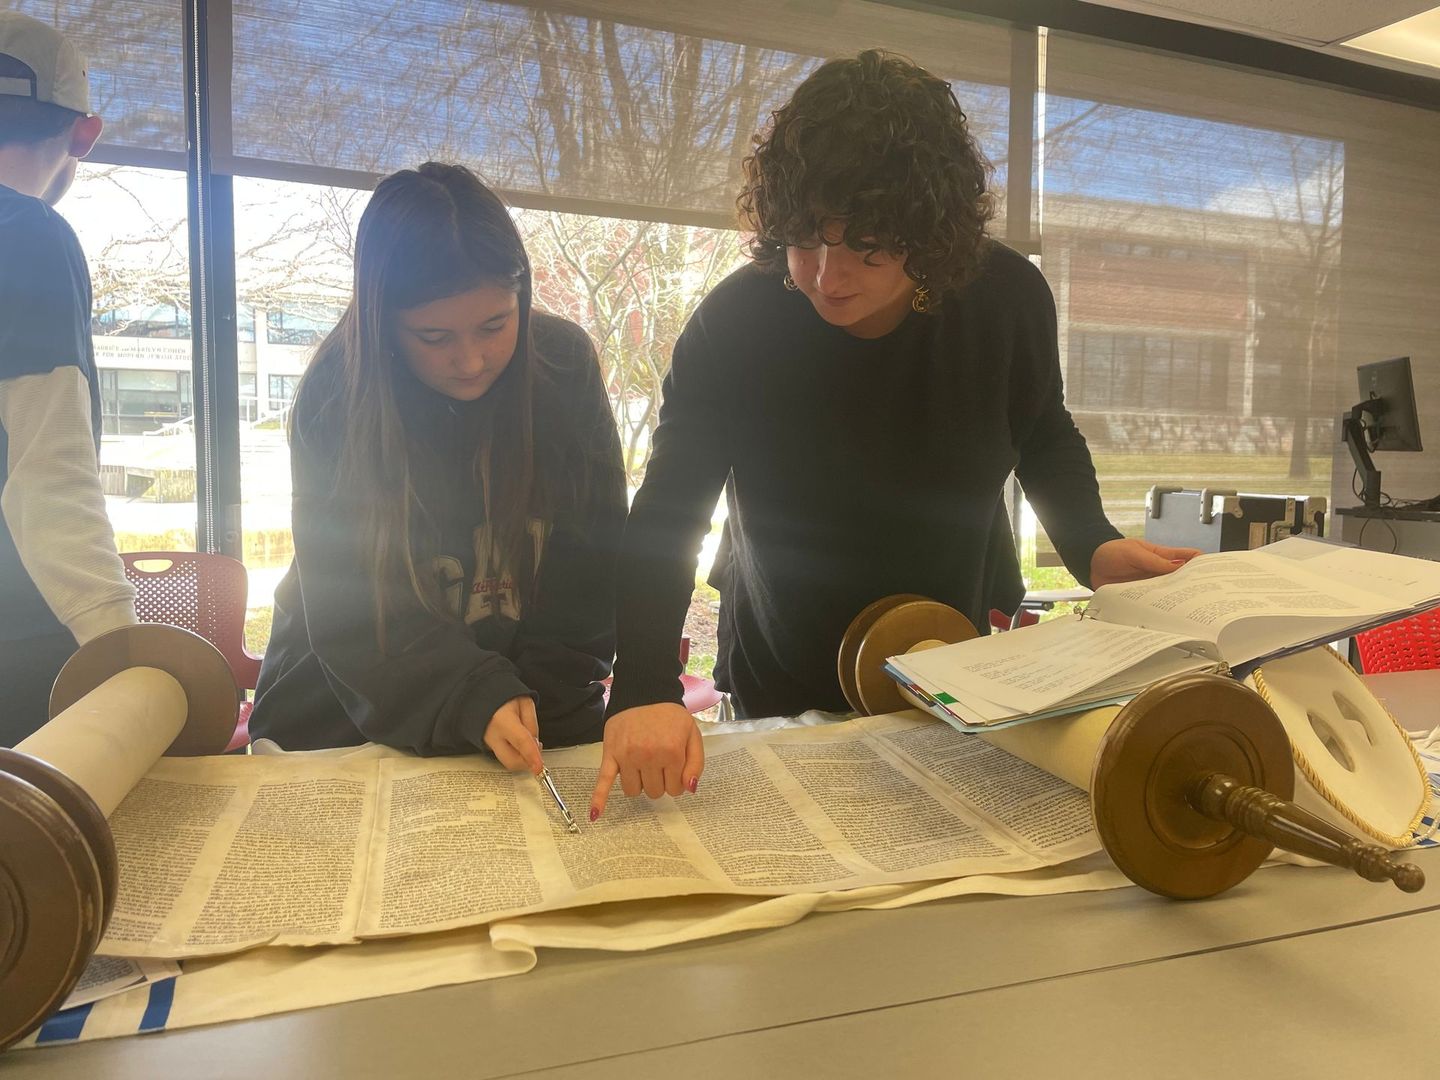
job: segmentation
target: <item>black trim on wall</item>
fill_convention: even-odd
[[[210,4],[207,0],[184,0],[184,26],[188,215],[191,293],[192,359],[196,453],[197,550],[241,557],[238,350],[235,328],[236,288],[233,183],[229,176],[216,176],[211,169],[210,122],[210,81],[215,75],[207,30],[212,15],[229,20],[229,3]],[[220,60],[228,73],[227,57]]]
[[[1039,75],[1039,38],[1034,28],[1016,26],[1011,30],[1010,88],[1007,153],[1006,242],[1027,254],[1038,253],[1038,241],[1033,232],[1034,205],[1036,99]]]
[[[1024,26],[1039,26],[1125,44],[1140,46],[1328,85],[1399,103],[1440,111],[1440,75],[1434,78],[1365,63],[1254,36],[1152,15],[1098,6],[1078,0],[886,0],[898,6],[978,16]]]

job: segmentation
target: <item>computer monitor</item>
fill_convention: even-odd
[[[1367,425],[1371,450],[1400,451],[1422,451],[1422,446],[1409,356],[1358,366],[1357,374],[1362,404],[1376,402],[1380,405]]]
[[[1420,451],[1422,447],[1409,357],[1403,357],[1358,366],[1357,375],[1361,399],[1343,420],[1344,438],[1363,483],[1362,496],[1365,507],[1379,507],[1381,500],[1381,475],[1370,456],[1372,450]]]

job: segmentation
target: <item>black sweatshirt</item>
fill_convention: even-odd
[[[808,709],[847,711],[836,673],[837,650],[848,623],[870,602],[893,593],[917,593],[954,605],[984,632],[990,607],[1013,612],[1024,593],[1002,495],[1013,469],[1070,571],[1086,582],[1094,548],[1120,535],[1104,517],[1091,457],[1063,402],[1054,301],[1040,272],[1023,257],[995,243],[978,278],[928,314],[913,313],[884,338],[860,340],[823,321],[803,294],[784,289],[780,276],[747,266],[733,273],[702,301],[676,344],[646,477],[631,509],[619,573],[617,661],[609,711],[681,698],[676,645],[693,588],[696,556],[723,487],[730,512],[711,581],[722,593],[716,685],[730,692],[741,716],[793,715]]]
[[[625,519],[625,488],[618,436],[592,343],[576,325],[538,312],[531,317],[536,348],[547,361],[535,384],[536,468],[548,460],[576,475],[589,464],[585,503],[532,526],[536,560],[523,567],[476,566],[489,548],[481,490],[472,470],[479,434],[493,413],[495,393],[465,404],[430,389],[404,371],[397,381],[397,398],[406,429],[410,469],[426,527],[415,532],[434,536],[434,549],[416,553],[417,571],[435,573],[464,620],[442,618],[424,609],[406,582],[393,593],[402,599],[386,618],[387,648],[383,655],[377,641],[373,594],[357,539],[357,502],[336,487],[342,418],[334,416],[341,372],[322,367],[306,382],[296,403],[292,443],[294,562],[276,592],[272,637],[264,659],[249,731],[292,750],[347,745],[369,740],[429,755],[475,751],[495,710],[517,696],[534,697],[542,740],[548,747],[591,741],[602,735],[603,686],[613,652],[614,566]],[[558,453],[546,456],[537,450],[543,440],[559,441]],[[533,590],[516,590],[516,580],[533,580]]]

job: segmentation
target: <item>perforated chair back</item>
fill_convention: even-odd
[[[1374,673],[1435,669],[1440,668],[1440,609],[1432,609],[1418,615],[1379,627],[1355,636],[1363,672]]]
[[[166,623],[189,630],[210,641],[225,657],[240,689],[247,690],[256,688],[261,660],[245,649],[244,636],[248,583],[244,564],[225,555],[190,552],[122,552],[125,575],[136,586],[136,610],[139,621]]]

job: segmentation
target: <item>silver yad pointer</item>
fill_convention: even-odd
[[[565,821],[569,833],[574,834],[580,831],[579,826],[571,812],[564,801],[555,785],[547,768],[542,767],[542,772],[537,777],[553,798]]]

